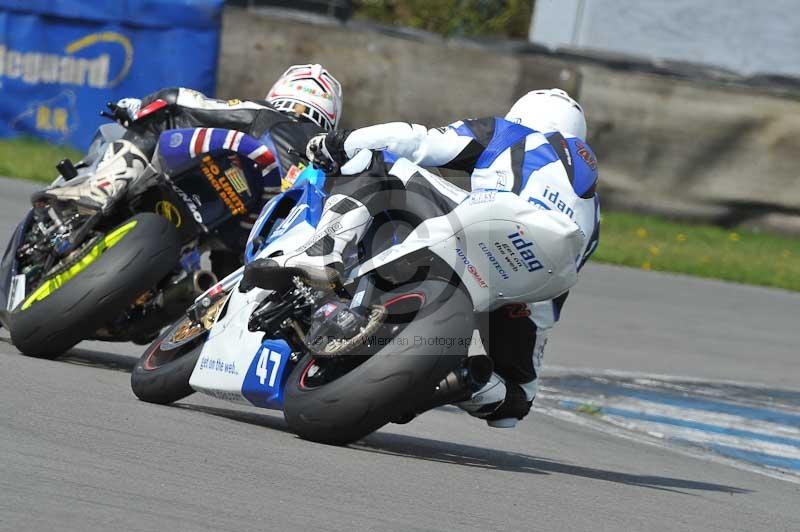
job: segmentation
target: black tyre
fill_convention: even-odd
[[[429,399],[443,377],[462,363],[466,356],[474,325],[471,299],[463,290],[438,280],[429,280],[392,291],[379,297],[379,302],[387,307],[389,314],[384,330],[391,330],[389,323],[400,324],[399,330],[388,333],[373,343],[374,354],[352,369],[328,382],[315,382],[310,370],[325,361],[316,362],[309,354],[301,360],[288,379],[285,391],[284,415],[290,428],[304,439],[331,444],[346,444],[360,439],[390,422],[403,418]]]
[[[193,324],[188,318],[184,318],[171,327],[151,344],[136,364],[131,375],[131,388],[135,395],[142,401],[159,404],[170,404],[195,392],[189,385],[189,380],[203,346],[208,333],[202,326]]]
[[[23,354],[53,359],[82,340],[89,337],[133,303],[138,296],[155,285],[176,267],[179,258],[180,244],[176,229],[170,222],[155,214],[143,213],[134,216],[107,234],[106,238],[115,234],[119,236],[112,245],[100,242],[88,250],[97,257],[76,274],[30,304],[26,301],[7,316],[12,342]]]

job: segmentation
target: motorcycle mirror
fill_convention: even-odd
[[[62,160],[56,165],[56,169],[65,180],[68,181],[76,177],[78,173],[72,161],[68,158]]]

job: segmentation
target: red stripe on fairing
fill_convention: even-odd
[[[195,141],[194,148],[194,153],[197,157],[202,151],[203,144],[208,130],[205,128],[199,129],[199,131]]]
[[[233,138],[235,137],[235,132],[231,130],[229,130],[226,134],[226,136],[223,142],[223,149],[230,150],[231,150]]]
[[[272,153],[268,150],[263,153],[254,159],[256,163],[262,166],[268,166],[274,163],[275,159]]]
[[[207,132],[202,148],[202,152],[209,152],[211,148],[211,146],[210,146],[213,136],[214,128],[209,128],[208,127]]]

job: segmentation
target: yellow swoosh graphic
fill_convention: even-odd
[[[122,46],[125,52],[125,60],[122,68],[120,72],[114,79],[109,82],[109,88],[117,85],[128,73],[132,65],[134,49],[130,41],[126,36],[116,32],[101,32],[88,35],[71,43],[65,48],[65,52],[69,54],[75,53],[85,48],[101,42],[118,44]]]

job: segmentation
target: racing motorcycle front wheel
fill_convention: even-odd
[[[174,225],[160,216],[150,213],[139,213],[108,232],[93,239],[66,264],[59,268],[30,291],[23,302],[4,316],[13,344],[25,355],[54,359],[82,340],[91,337],[96,331],[125,310],[144,292],[154,286],[174,269],[179,260],[180,242]]]
[[[303,438],[327,444],[344,445],[360,439],[388,423],[405,417],[433,395],[436,385],[450,372],[461,365],[467,355],[473,329],[472,301],[462,287],[436,278],[403,286],[377,295],[371,304],[380,304],[387,309],[387,318],[380,330],[361,348],[335,359],[317,359],[307,354],[299,362],[288,379],[284,393],[284,414],[289,428]]]
[[[135,395],[142,401],[158,404],[168,404],[184,398],[195,392],[189,385],[190,378],[202,350],[212,323],[219,316],[228,298],[223,297],[212,303],[204,312],[202,318],[198,321],[188,316],[183,317],[170,327],[148,347],[135,366],[131,374],[131,388]]]

